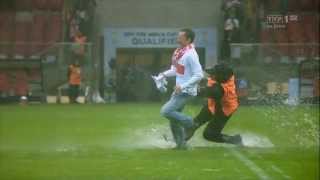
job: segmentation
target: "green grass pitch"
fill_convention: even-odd
[[[296,107],[276,106],[242,106],[232,118],[224,131],[231,134],[239,133],[243,135],[245,147],[239,147],[208,142],[201,137],[202,128],[198,131],[190,142],[191,149],[186,151],[172,150],[172,142],[164,140],[163,136],[169,136],[168,121],[159,115],[161,104],[148,104],[144,103],[132,104],[118,104],[104,105],[41,105],[19,106],[8,105],[0,106],[0,179],[57,180],[122,180],[172,180],[253,179],[280,179],[319,180],[319,112],[317,106],[300,106]],[[201,107],[197,105],[191,105],[185,108],[186,113],[194,116]]]

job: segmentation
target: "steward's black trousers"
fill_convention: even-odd
[[[205,129],[203,133],[203,137],[207,140],[222,143],[233,143],[232,139],[233,136],[226,135],[222,134],[222,131],[228,121],[232,115],[228,116],[225,115],[222,110],[222,105],[221,103],[224,92],[223,88],[220,84],[216,84],[211,87],[207,87],[201,90],[200,96],[204,96],[206,97],[213,98],[215,101],[216,106],[215,107],[215,113],[210,112],[209,108],[207,103],[204,105],[199,113],[194,119],[195,124],[198,128],[199,127],[208,122],[209,122]]]
[[[222,143],[227,141],[230,137],[231,136],[225,135],[221,133],[227,122],[231,116],[226,116],[222,113],[218,113],[212,114],[209,110],[207,105],[204,105],[201,110],[199,114],[194,118],[195,124],[199,127],[207,122],[209,122],[205,129],[203,133],[203,137],[208,140],[211,141],[218,142]]]

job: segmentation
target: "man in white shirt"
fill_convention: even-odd
[[[203,77],[203,73],[202,68],[200,64],[198,55],[193,44],[195,33],[190,29],[182,29],[179,33],[177,40],[180,47],[176,49],[172,57],[172,64],[170,69],[164,72],[159,74],[158,77],[163,78],[176,76],[176,85],[170,99],[161,109],[161,115],[169,120],[172,133],[178,149],[186,149],[185,132],[185,128],[192,127],[193,123],[193,118],[182,113],[183,108],[191,98],[197,95],[197,91],[198,85],[200,81]]]
[[[224,28],[226,35],[227,39],[229,42],[234,40],[235,37],[234,36],[235,32],[239,29],[239,21],[238,19],[234,17],[232,17],[228,18],[225,22]]]

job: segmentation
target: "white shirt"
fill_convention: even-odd
[[[179,59],[178,64],[178,68],[172,65],[170,69],[164,72],[163,73],[165,77],[169,77],[176,76],[176,85],[181,87],[183,93],[186,93],[190,95],[195,96],[197,95],[197,91],[198,85],[200,81],[203,77],[203,71],[199,61],[199,57],[195,49],[194,48],[189,50]]]

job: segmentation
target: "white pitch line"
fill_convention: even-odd
[[[288,179],[293,179],[291,177],[286,174],[279,168],[275,165],[271,165],[271,168],[275,171],[279,173],[283,178]]]
[[[256,174],[259,178],[260,179],[264,180],[271,179],[268,174],[252,161],[238,151],[232,148],[227,148],[231,153],[233,155],[239,160],[247,166],[250,170]]]
[[[276,172],[281,175],[284,179],[292,179],[289,175],[285,174],[281,169],[272,163],[268,163],[269,166],[271,166],[272,170]],[[250,151],[249,153],[252,155],[253,155],[259,158],[264,161],[265,161],[263,157],[258,154],[255,154]]]

